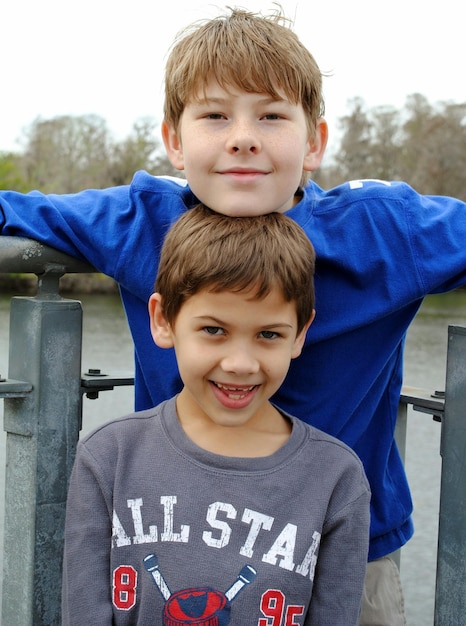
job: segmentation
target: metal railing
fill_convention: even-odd
[[[97,370],[81,375],[82,310],[80,301],[59,297],[59,279],[66,273],[93,272],[93,267],[35,242],[22,238],[0,237],[0,273],[32,273],[38,276],[38,291],[35,297],[14,297],[11,301],[8,378],[0,379],[0,397],[4,397],[4,428],[7,432],[2,623],[6,626],[59,626],[63,539],[67,488],[81,425],[83,394],[93,397],[116,386],[133,384],[133,376],[101,376]],[[441,449],[442,463],[434,626],[462,626],[466,621],[466,329],[450,326],[448,336],[447,372],[445,396],[403,386],[396,432],[398,445],[403,456],[405,452],[407,407],[433,415],[442,427]]]

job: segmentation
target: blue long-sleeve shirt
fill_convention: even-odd
[[[317,315],[310,329],[302,355],[293,361],[287,377],[273,401],[286,411],[344,441],[359,455],[364,465],[372,490],[370,561],[400,548],[412,536],[412,504],[404,469],[393,438],[402,379],[403,350],[406,331],[426,294],[446,292],[466,283],[466,204],[453,198],[422,196],[402,182],[354,181],[325,192],[312,182],[305,189],[303,199],[287,213],[307,231],[317,253],[315,282]],[[118,282],[135,346],[136,409],[146,409],[176,394],[181,387],[173,351],[156,348],[151,338],[146,304],[153,289],[161,244],[167,228],[184,211],[198,201],[183,182],[150,176],[138,171],[130,185],[102,190],[89,190],[73,195],[43,195],[37,192],[26,195],[0,191],[0,224],[3,234],[27,236],[85,260]]]

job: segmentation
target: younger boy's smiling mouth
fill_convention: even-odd
[[[225,384],[213,381],[210,381],[212,385],[215,397],[224,405],[230,408],[242,408],[250,403],[256,392],[260,385],[243,385]]]

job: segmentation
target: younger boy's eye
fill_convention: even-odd
[[[277,338],[278,336],[279,338],[279,334],[276,332],[268,330],[265,330],[260,332],[261,337],[268,340]]]

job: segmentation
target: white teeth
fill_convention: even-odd
[[[227,392],[228,397],[234,400],[239,400],[245,397],[250,391],[254,389],[255,385],[249,387],[245,387],[239,388],[235,386],[229,386],[223,385],[219,383],[215,383],[216,386],[226,392]]]
[[[245,387],[239,388],[235,386],[226,386],[219,383],[215,383],[217,387],[218,387],[226,391],[230,391],[245,392],[251,391],[255,386],[256,385],[253,385],[249,387]]]

